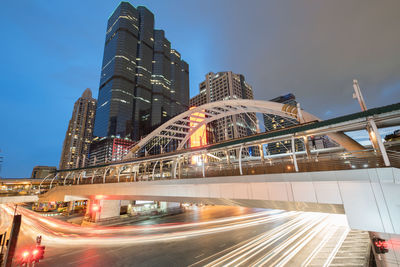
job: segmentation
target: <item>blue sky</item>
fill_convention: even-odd
[[[198,92],[198,86],[207,72],[231,70],[245,75],[246,79],[253,87],[256,98],[267,100],[293,91],[303,108],[324,119],[359,111],[359,106],[352,98],[352,78],[359,79],[368,107],[373,107],[400,102],[400,38],[398,33],[400,2],[396,0],[390,1],[322,1],[263,1],[259,0],[245,1],[210,1],[149,0],[145,1],[130,1],[135,6],[144,5],[154,13],[156,28],[165,29],[166,36],[189,64],[190,70],[190,90],[192,96]],[[97,98],[107,19],[120,1],[65,1],[21,0],[2,3],[0,14],[1,31],[3,39],[0,45],[1,57],[0,74],[0,148],[5,159],[0,175],[4,177],[28,177],[34,165],[47,165],[58,166],[63,141],[74,103],[88,86]]]

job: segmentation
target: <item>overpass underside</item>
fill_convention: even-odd
[[[93,199],[99,196],[104,199],[117,199],[150,200],[178,202],[187,202],[277,209],[301,211],[313,211],[335,213],[346,213],[351,229],[356,229],[386,233],[400,234],[400,169],[394,168],[366,168],[364,169],[312,172],[232,176],[185,179],[178,179],[138,182],[130,182],[58,186],[40,196],[40,201],[67,201],[78,198],[86,198]]]

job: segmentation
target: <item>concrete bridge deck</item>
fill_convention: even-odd
[[[105,199],[125,199],[169,201],[176,202],[200,202],[210,204],[227,205],[305,211],[315,211],[346,214],[351,228],[362,230],[386,233],[400,234],[400,169],[391,167],[387,168],[372,168],[348,170],[252,175],[199,178],[189,179],[178,179],[151,181],[57,186],[40,196],[40,201],[67,201],[78,198],[94,199],[97,195]]]

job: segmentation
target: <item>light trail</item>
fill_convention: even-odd
[[[272,210],[259,212],[238,216],[234,216],[225,218],[202,222],[180,223],[175,223],[163,224],[155,226],[154,225],[136,226],[112,226],[110,227],[94,226],[83,227],[58,220],[53,218],[40,216],[35,212],[26,209],[18,206],[18,211],[25,216],[35,220],[39,220],[41,223],[50,227],[65,231],[69,230],[75,233],[87,233],[88,231],[99,234],[116,233],[116,232],[123,233],[164,230],[177,229],[187,227],[194,227],[207,226],[213,224],[226,223],[253,218],[269,216],[270,215],[285,214],[289,216],[298,214],[298,212],[290,211],[292,212],[285,212],[281,210]],[[5,209],[7,213],[12,214],[13,212],[11,206]]]
[[[310,255],[304,260],[301,266],[302,267],[304,267],[309,266],[316,256],[327,243],[329,240],[338,229],[340,227],[336,226],[329,229],[328,233],[326,233],[324,237],[318,245],[314,249]]]
[[[157,242],[175,240],[204,235],[234,230],[253,226],[263,224],[271,223],[283,219],[292,217],[297,212],[275,212],[277,211],[262,212],[262,214],[253,214],[242,216],[238,216],[239,221],[235,222],[235,217],[224,219],[213,220],[208,222],[194,223],[189,224],[157,227],[162,230],[171,228],[175,229],[181,227],[205,225],[212,223],[227,223],[208,229],[184,230],[170,233],[152,234],[128,236],[103,236],[99,237],[97,233],[92,233],[91,229],[81,228],[87,236],[72,234],[66,234],[61,231],[66,226],[64,222],[57,225],[54,221],[45,223],[51,218],[32,216],[31,212],[19,207],[19,212],[25,215],[22,219],[24,224],[23,231],[30,234],[31,236],[42,235],[45,244],[60,245],[64,246],[69,245],[93,245],[104,246],[141,243],[150,242]],[[126,229],[119,227],[108,229],[107,234],[118,235]],[[3,208],[9,213],[13,212],[10,207]],[[147,230],[148,227],[135,226],[134,230],[138,230],[138,228],[144,228]],[[57,231],[45,226],[45,225],[53,227],[57,229]],[[44,224],[38,224],[37,221]],[[270,216],[266,217],[267,213]],[[107,229],[101,229],[104,231]]]
[[[324,223],[319,224],[308,233],[302,238],[295,243],[293,242],[298,236],[297,237],[292,239],[286,246],[282,248],[281,252],[283,252],[281,256],[274,261],[271,265],[278,267],[284,266],[287,263],[294,258],[301,249],[311,241],[312,241],[315,236],[319,233],[326,227],[330,224],[329,223],[325,221]],[[262,265],[265,265],[265,261],[264,261]],[[291,246],[289,248],[289,245],[293,245]],[[280,255],[281,253],[277,254]]]
[[[318,235],[327,233],[331,233],[329,237],[338,229],[337,220],[337,215],[330,215],[315,213],[309,213],[300,215],[294,219],[278,227],[256,237],[244,241],[221,252],[216,253],[206,258],[196,262],[189,266],[281,266],[285,266],[298,255],[306,245],[308,245]],[[311,250],[311,255],[315,255],[315,250]],[[283,240],[282,242],[275,246],[273,245]],[[324,245],[327,240],[324,238]],[[313,256],[308,256],[307,259],[311,258]]]
[[[212,266],[219,265],[230,266],[235,265],[235,266],[243,264],[247,261],[252,257],[256,257],[256,255],[260,253],[264,250],[270,247],[275,243],[287,236],[290,238],[293,236],[292,232],[299,228],[302,229],[308,225],[313,225],[320,221],[323,215],[317,214],[311,214],[308,217],[305,213],[301,215],[296,222],[289,226],[287,225],[283,228],[275,229],[264,234],[260,239],[255,242],[251,242],[220,258],[210,263],[205,266]],[[299,229],[296,233],[300,231]]]
[[[11,215],[8,213],[4,212],[0,212],[0,233],[2,233],[8,229],[11,223]],[[4,205],[0,205],[0,211],[3,206]]]
[[[323,266],[324,267],[328,267],[332,261],[334,257],[343,243],[346,237],[350,230],[348,227],[343,233],[340,239],[337,243],[335,247],[330,254],[325,263]]]
[[[91,246],[92,247],[119,247],[129,245],[185,240],[196,237],[204,237],[247,228],[261,226],[266,228],[262,233],[210,255],[202,253],[194,257],[198,261],[189,266],[289,266],[292,260],[297,259],[298,255],[302,254],[302,266],[308,266],[320,251],[341,226],[342,231],[339,243],[324,259],[325,266],[330,263],[347,234],[348,230],[344,220],[339,221],[340,215],[329,215],[321,213],[312,213],[273,211],[267,211],[200,222],[162,224],[154,226],[85,227],[77,226],[48,217],[43,217],[32,211],[19,207],[18,212],[22,214],[21,232],[32,239],[38,235],[42,235],[44,245],[56,248]],[[0,217],[0,226],[9,225],[10,218],[14,212],[14,207],[7,205],[0,205],[1,212]],[[322,241],[315,242],[317,247],[305,253],[303,249],[319,236],[323,236]],[[270,227],[279,222],[284,222],[274,227]]]

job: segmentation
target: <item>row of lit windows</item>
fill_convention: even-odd
[[[111,32],[113,27],[114,27],[117,22],[121,19],[126,19],[132,21],[137,21],[137,19],[129,15],[125,15],[127,16],[119,16],[115,21],[109,28],[106,33],[107,34]],[[132,23],[130,24],[137,29],[138,30],[139,30],[138,26],[136,24]]]

